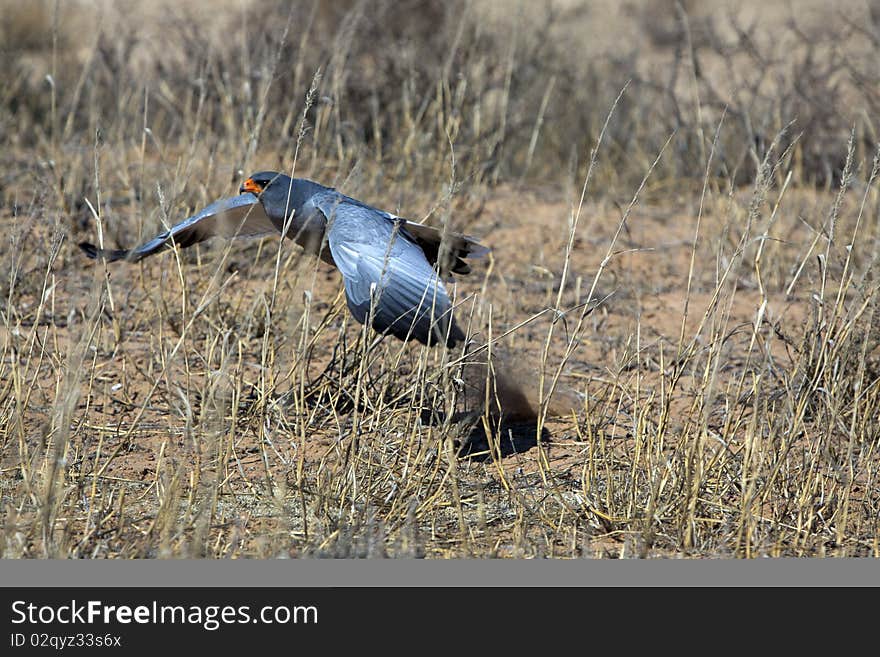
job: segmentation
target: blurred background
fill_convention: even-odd
[[[713,138],[724,114],[711,174],[738,185],[748,183],[772,140],[782,131],[779,154],[792,145],[796,184],[831,185],[842,170],[849,134],[854,129],[857,148],[873,152],[880,101],[880,69],[875,65],[880,27],[880,4],[876,0],[739,2],[560,0],[539,3],[489,0],[251,1],[1,0],[0,5],[0,167],[0,194],[6,203],[23,203],[20,176],[41,177],[54,202],[69,209],[95,190],[94,150],[105,147],[101,176],[114,192],[139,198],[156,182],[175,193],[204,193],[204,186],[229,189],[248,169],[290,169],[299,143],[299,169],[319,179],[354,179],[369,187],[401,181],[430,189],[449,181],[453,159],[456,181],[470,183],[509,181],[562,185],[582,177],[596,137],[618,93],[627,88],[608,125],[601,188],[612,194],[633,187],[669,136],[675,137],[653,177],[655,184],[700,185]]]

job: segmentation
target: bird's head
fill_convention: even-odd
[[[241,185],[239,190],[240,194],[250,193],[256,195],[265,211],[273,221],[283,222],[285,218],[298,211],[304,201],[303,195],[308,189],[303,187],[303,181],[275,171],[262,171],[250,175]]]
[[[272,171],[263,171],[254,174],[247,178],[241,185],[239,190],[239,194],[248,193],[259,195],[277,179],[290,180],[283,174]]]

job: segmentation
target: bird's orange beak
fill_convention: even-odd
[[[251,178],[247,178],[242,184],[239,191],[240,193],[244,193],[249,192],[255,194],[259,194],[262,192],[262,188]]]

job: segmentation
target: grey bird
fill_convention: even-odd
[[[140,246],[130,250],[100,249],[87,242],[78,244],[88,257],[95,259],[138,261],[169,246],[187,247],[215,236],[235,237],[283,234],[340,271],[343,278],[348,308],[357,321],[364,324],[372,317],[372,327],[381,334],[390,334],[404,341],[414,339],[426,345],[441,343],[453,348],[466,337],[452,315],[452,304],[443,281],[453,280],[452,274],[467,274],[472,270],[464,259],[484,255],[490,250],[471,237],[412,222],[344,195],[334,189],[306,179],[292,178],[279,172],[263,171],[252,175],[241,185],[238,196],[219,200]]]

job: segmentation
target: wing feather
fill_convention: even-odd
[[[433,268],[416,242],[397,224],[368,206],[349,204],[336,198],[316,200],[328,219],[328,244],[335,263],[343,277],[349,309],[359,322],[366,323],[372,312],[372,327],[381,333],[390,333],[403,340],[415,339],[424,344],[445,343],[452,347],[465,336],[452,317],[450,299],[438,272]]]
[[[100,249],[90,243],[84,242],[79,245],[89,258],[104,259],[108,261],[125,260],[136,262],[174,243],[184,248],[216,236],[229,237],[254,237],[280,233],[278,228],[265,212],[257,196],[249,193],[244,193],[233,197],[221,199],[209,205],[196,214],[176,224],[171,228],[133,249],[127,250]]]

